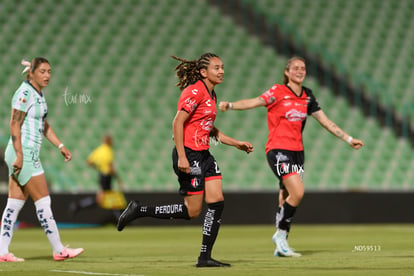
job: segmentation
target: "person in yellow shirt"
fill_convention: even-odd
[[[99,182],[101,190],[105,191],[106,190],[111,190],[112,182],[112,177],[118,177],[114,169],[113,163],[114,157],[112,145],[112,138],[110,135],[106,135],[102,144],[95,149],[87,158],[87,164],[92,167],[96,168],[99,173]]]
[[[79,210],[98,205],[99,206],[106,209],[112,209],[116,218],[119,217],[120,212],[119,211],[122,207],[118,207],[110,203],[112,199],[108,192],[113,191],[112,183],[114,178],[116,178],[120,189],[122,190],[122,182],[114,167],[114,157],[112,136],[106,135],[103,140],[103,143],[91,152],[87,158],[86,161],[89,166],[94,168],[98,171],[98,175],[100,190],[97,192],[96,197],[88,197],[72,203],[69,210],[72,215],[75,215]],[[122,202],[121,205],[125,205]]]

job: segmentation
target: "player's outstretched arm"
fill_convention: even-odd
[[[348,134],[344,132],[344,131],[328,118],[322,110],[320,110],[313,113],[312,114],[313,117],[326,129],[334,135],[344,141],[350,144],[350,146],[354,148],[354,149],[358,149],[365,145],[361,140],[353,138]]]
[[[266,102],[260,97],[255,97],[257,98],[245,99],[234,102],[232,102],[224,101],[219,103],[219,110],[223,112],[224,112],[230,109],[237,110],[243,110],[252,109],[261,106],[265,106]]]

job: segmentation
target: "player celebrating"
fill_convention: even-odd
[[[121,231],[130,222],[138,217],[170,218],[180,218],[189,219],[198,217],[202,209],[203,198],[208,206],[203,226],[203,236],[200,255],[196,267],[225,267],[231,265],[212,259],[211,252],[219,231],[224,204],[224,199],[222,189],[222,176],[216,161],[209,151],[210,136],[224,144],[233,146],[248,153],[252,152],[253,148],[250,143],[237,140],[225,135],[214,126],[216,115],[216,94],[214,90],[216,85],[222,83],[224,75],[224,69],[222,61],[217,55],[210,53],[205,53],[197,60],[191,61],[172,56],[181,63],[175,68],[179,81],[178,86],[183,90],[178,103],[177,112],[173,122],[173,131],[175,146],[172,153],[174,171],[178,177],[180,186],[179,193],[184,196],[184,204],[179,203],[159,206],[142,206],[137,202],[131,201],[120,217],[118,223],[118,230]]]
[[[288,60],[284,72],[283,85],[275,84],[267,91],[258,97],[231,102],[220,102],[219,109],[224,112],[230,109],[243,110],[264,106],[267,108],[267,117],[269,132],[268,139],[265,150],[267,155],[268,164],[280,181],[279,206],[276,216],[276,224],[277,230],[272,239],[276,245],[275,256],[298,257],[301,253],[294,252],[287,243],[287,236],[296,210],[304,195],[304,186],[302,181],[304,169],[304,153],[302,137],[302,132],[305,125],[307,115],[311,115],[325,128],[337,137],[350,144],[354,149],[358,149],[364,145],[362,141],[351,137],[329,119],[321,109],[317,101],[309,88],[302,86],[306,73],[305,59],[298,57],[294,57]]]
[[[3,212],[0,239],[0,262],[19,262],[24,261],[8,251],[12,237],[14,224],[29,195],[35,204],[38,219],[45,232],[53,250],[53,257],[56,261],[60,261],[77,256],[83,252],[83,248],[72,249],[62,246],[58,230],[51,208],[51,201],[42,165],[39,157],[43,134],[53,145],[59,149],[66,162],[70,161],[72,157],[71,153],[61,142],[54,132],[46,119],[48,111],[46,101],[42,89],[47,86],[51,77],[51,68],[47,59],[38,57],[31,62],[21,61],[26,67],[23,72],[28,71],[27,80],[23,82],[14,95],[12,101],[12,112],[10,124],[11,137],[5,151],[5,160],[9,169],[9,188],[7,204]]]

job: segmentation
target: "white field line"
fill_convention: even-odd
[[[113,276],[145,276],[141,274],[120,274],[106,273],[94,272],[84,271],[66,270],[49,270],[52,272],[67,273],[85,275],[96,275]]]

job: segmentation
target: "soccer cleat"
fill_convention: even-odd
[[[134,201],[131,201],[126,208],[119,217],[117,225],[117,229],[118,231],[122,231],[125,226],[130,222],[137,218],[139,213],[138,210],[140,206],[138,202]]]
[[[272,239],[276,246],[276,248],[274,252],[274,256],[287,257],[300,257],[301,255],[302,254],[296,252],[289,247],[286,237],[287,235],[286,231],[283,231],[277,230],[275,234],[273,235]]]
[[[24,259],[23,258],[19,258],[15,256],[14,255],[13,253],[10,253],[0,256],[0,262],[24,262]]]
[[[220,262],[211,258],[207,259],[202,259],[198,258],[198,262],[196,263],[196,267],[230,267],[231,265],[227,263]]]
[[[73,258],[79,255],[84,252],[84,249],[82,248],[78,248],[74,249],[67,247],[65,247],[59,254],[53,253],[53,257],[55,261],[62,261],[68,259]]]

